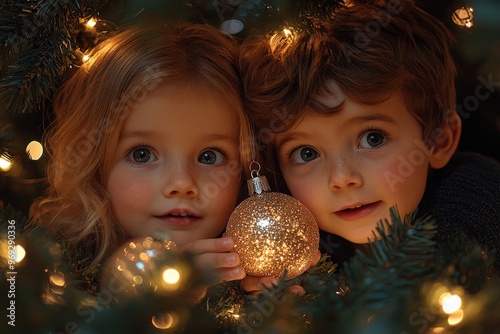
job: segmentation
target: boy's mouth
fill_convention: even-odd
[[[360,208],[364,206],[365,205],[358,205],[358,206],[347,208],[339,211],[346,211],[346,212],[355,210]]]
[[[376,210],[380,206],[381,201],[371,203],[361,204],[355,203],[357,204],[347,206],[334,213],[341,219],[347,221],[352,221],[364,218]]]

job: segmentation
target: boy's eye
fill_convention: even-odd
[[[359,147],[362,148],[366,148],[368,149],[377,147],[383,144],[386,140],[386,136],[382,133],[378,131],[369,131],[371,132],[366,132],[361,138],[359,143]]]
[[[152,153],[150,149],[145,147],[134,148],[129,154],[128,157],[132,162],[143,164],[148,163],[154,161],[155,157],[154,153]]]
[[[226,161],[225,157],[222,153],[215,150],[206,150],[201,153],[198,158],[198,162],[203,163],[201,164],[216,165],[220,165]]]
[[[294,163],[299,164],[301,164],[306,163],[318,158],[319,157],[319,153],[314,149],[310,147],[304,147],[296,149],[292,152],[291,159]]]

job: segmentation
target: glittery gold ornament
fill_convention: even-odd
[[[101,283],[101,288],[112,295],[112,299],[118,302],[124,301],[136,296],[142,295],[146,293],[166,293],[178,290],[184,282],[188,274],[188,268],[179,261],[178,253],[174,251],[175,245],[174,241],[158,240],[151,237],[132,239],[120,247],[110,258],[105,266]]]
[[[248,275],[255,276],[266,276],[281,277],[286,268],[287,272],[286,279],[290,279],[299,275],[309,268],[316,256],[319,245],[319,231],[317,223],[309,210],[297,200],[287,195],[281,193],[271,192],[265,176],[259,176],[257,170],[257,175],[248,181],[250,197],[238,205],[231,215],[226,230],[226,234],[235,240],[234,251],[239,254],[242,266]]]

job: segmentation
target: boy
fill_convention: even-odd
[[[346,241],[353,247],[361,247],[370,240],[379,219],[389,218],[389,207],[396,205],[402,217],[415,210],[432,215],[438,223],[437,242],[446,245],[463,231],[489,249],[500,250],[500,165],[497,161],[474,154],[456,152],[461,132],[461,120],[455,109],[456,98],[454,83],[456,69],[449,49],[452,43],[452,36],[442,23],[409,1],[380,2],[376,5],[362,4],[343,7],[335,11],[330,21],[316,25],[312,33],[303,32],[294,38],[277,34],[266,43],[245,45],[241,60],[247,104],[254,119],[261,144],[270,146],[290,193],[310,209],[323,233],[323,244],[330,247],[334,261],[341,262],[352,254],[341,254],[347,248],[336,245],[337,240]],[[243,287],[251,291],[255,285],[248,277]],[[496,259],[496,269],[500,267],[500,253]]]

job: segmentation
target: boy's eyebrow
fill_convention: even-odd
[[[389,116],[385,114],[381,113],[375,113],[370,115],[358,116],[354,117],[348,120],[344,125],[347,128],[356,124],[360,124],[371,121],[375,120],[382,121],[390,123],[397,124],[396,120]],[[285,135],[279,140],[277,146],[277,150],[279,151],[281,147],[290,141],[296,140],[298,138],[302,138],[310,136],[304,132],[293,132]]]
[[[348,120],[345,124],[346,127],[351,125],[358,124],[370,121],[374,121],[374,120],[387,122],[396,124],[398,122],[391,117],[385,114],[381,113],[375,113],[367,115],[354,117]]]
[[[281,147],[285,145],[286,143],[297,139],[297,138],[301,138],[309,136],[306,133],[302,132],[294,132],[284,135],[280,141],[279,142],[277,146],[277,151],[279,151]]]

